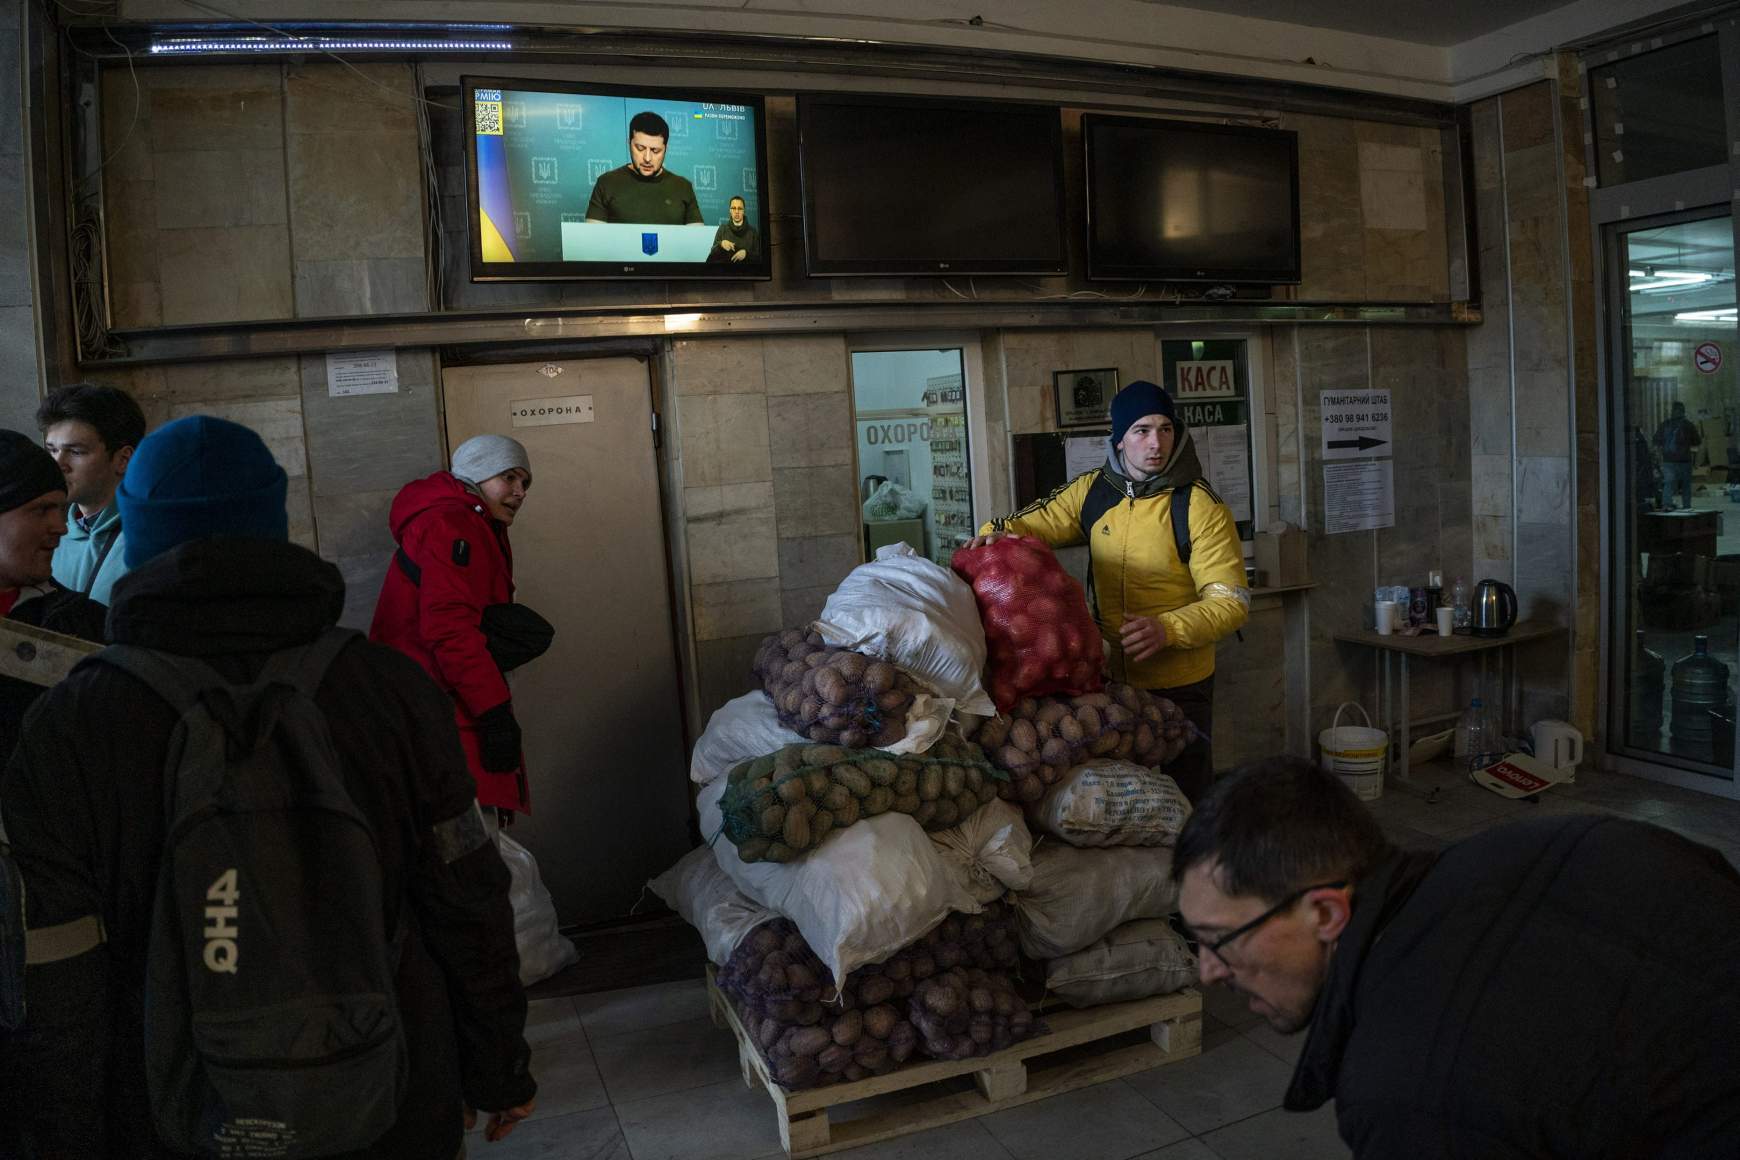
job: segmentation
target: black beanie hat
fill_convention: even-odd
[[[16,430],[0,429],[0,513],[12,511],[49,492],[66,490],[66,478],[50,454],[32,438]]]
[[[1147,415],[1161,414],[1177,423],[1173,401],[1168,393],[1157,384],[1144,380],[1136,380],[1124,387],[1113,399],[1110,410],[1112,422],[1112,443],[1114,447],[1120,442],[1133,424]]]

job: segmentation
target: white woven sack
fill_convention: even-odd
[[[995,800],[978,809],[964,823],[929,835],[944,860],[956,868],[966,887],[980,903],[987,903],[1000,899],[1007,891],[1027,889],[1032,877],[1031,854],[1032,838],[1019,807],[1005,801]]]
[[[1028,889],[1010,896],[1016,908],[1022,950],[1031,958],[1053,959],[1079,951],[1102,938],[1117,927],[1137,919],[1166,917],[1176,908],[1177,890],[1171,879],[1172,851],[1166,847],[1133,847],[1077,848],[1058,841],[1041,839],[1032,851],[1033,876]]]
[[[961,712],[990,717],[996,709],[980,680],[987,660],[987,647],[975,597],[970,586],[949,570],[918,554],[904,542],[879,548],[875,559],[854,569],[831,595],[814,627],[828,644],[886,659],[944,697],[953,699]]]
[[[1033,828],[1077,846],[1171,846],[1191,813],[1191,804],[1169,775],[1136,764],[1112,759],[1097,759],[1072,768],[1029,810]]]
[[[779,723],[775,708],[765,693],[758,690],[733,699],[714,712],[696,745],[691,758],[690,778],[697,784],[706,785],[728,773],[739,762],[772,753],[790,744],[807,742],[807,738],[784,727]]]
[[[948,865],[922,828],[909,814],[889,812],[834,831],[820,846],[788,863],[744,863],[723,833],[720,805],[728,781],[718,777],[700,792],[697,805],[702,835],[712,838],[713,856],[737,887],[752,900],[790,919],[837,981],[866,963],[879,962],[918,939],[952,911],[977,914],[982,908],[959,873]]]
[[[1047,967],[1046,988],[1076,1007],[1086,1007],[1168,994],[1193,984],[1197,978],[1197,962],[1187,943],[1163,918],[1126,923],[1085,949],[1050,961]]]
[[[758,926],[775,918],[774,914],[742,893],[720,867],[711,850],[703,846],[695,848],[662,874],[649,881],[648,888],[702,935],[710,961],[722,967],[742,940]]]

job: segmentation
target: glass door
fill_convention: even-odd
[[[865,555],[871,559],[883,545],[903,541],[921,554],[948,568],[954,551],[975,534],[973,445],[969,435],[969,361],[962,346],[929,349],[857,350],[850,355]]]
[[[1606,243],[1612,390],[1609,432],[1611,647],[1608,736],[1610,752],[1640,764],[1634,771],[1731,794],[1734,775],[1734,693],[1740,656],[1740,414],[1733,222],[1725,215],[1681,214],[1608,227]]]

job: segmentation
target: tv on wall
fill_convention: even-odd
[[[467,77],[462,79],[468,143],[472,278],[479,281],[616,277],[768,278],[765,117],[760,96],[677,89],[632,89],[516,79]]]
[[[1060,112],[1055,106],[834,94],[803,94],[797,99],[807,270],[812,276],[879,275],[1056,274],[1065,270]]]
[[[1086,162],[1089,277],[1093,279],[1233,283],[1297,283],[1300,279],[1297,135],[1291,131],[1145,118],[1087,114],[1082,125]]]

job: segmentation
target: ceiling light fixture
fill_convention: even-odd
[[[301,54],[327,52],[447,52],[510,51],[515,47],[509,41],[471,41],[374,39],[364,40],[308,36],[288,39],[254,38],[175,40],[151,44],[150,53],[154,55],[183,55],[237,53],[262,54]]]

